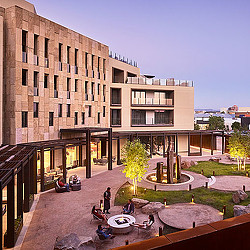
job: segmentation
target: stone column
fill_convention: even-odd
[[[181,157],[182,156],[178,155],[176,157],[176,165],[177,175],[177,179],[178,181],[181,177]]]
[[[172,185],[173,181],[173,164],[174,152],[172,151],[168,151],[167,154],[167,183],[171,183]]]
[[[157,162],[157,168],[156,175],[158,184],[159,183],[161,183],[163,179],[163,162]]]

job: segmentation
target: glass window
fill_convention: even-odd
[[[34,102],[33,104],[34,112],[33,118],[34,116],[34,118],[38,118],[38,113],[39,109],[38,111],[39,103]]]
[[[58,107],[58,117],[62,117],[62,104],[59,104]]]
[[[82,124],[85,124],[85,112],[82,112]]]
[[[92,107],[90,105],[88,108],[88,117],[91,117],[92,109]]]
[[[67,104],[67,117],[70,117],[70,104]]]
[[[24,111],[22,113],[22,128],[28,127],[28,112]]]
[[[111,109],[111,125],[114,126],[120,126],[121,124],[121,109]]]
[[[27,86],[28,84],[28,70],[24,69],[22,69],[22,84],[23,86]]]
[[[49,126],[53,126],[53,124],[54,112],[49,112]]]
[[[78,125],[78,112],[75,112],[75,117],[74,124],[77,125]]]

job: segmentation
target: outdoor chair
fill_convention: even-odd
[[[92,218],[90,221],[90,225],[92,222],[93,221],[103,222],[105,220],[103,218],[99,218],[99,217],[92,213],[91,213],[93,217]]]
[[[142,227],[138,227],[138,235],[140,230],[141,230],[147,233],[148,235],[150,232],[150,231],[153,227],[153,222],[151,225],[144,227],[146,228]],[[146,221],[142,223],[148,222]]]
[[[105,236],[96,232],[97,236],[96,234],[95,241],[96,241],[100,240],[98,241],[102,243],[107,243],[111,242],[112,243],[114,239],[112,238],[105,238]]]
[[[63,187],[59,186],[58,181],[56,181],[55,184],[55,191],[58,193],[66,192],[67,191],[67,187],[65,186]]]

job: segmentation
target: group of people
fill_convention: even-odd
[[[104,193],[104,203],[103,212],[101,208],[96,208],[96,206],[92,206],[92,214],[98,218],[102,220],[107,224],[107,214],[110,214],[109,210],[110,210],[111,193],[111,189],[109,186],[106,191]],[[97,228],[96,232],[98,235],[102,235],[105,239],[109,238],[111,239],[116,237],[112,235],[112,228],[108,227],[103,227],[100,225],[98,225],[98,230]],[[135,227],[140,228],[146,228],[151,226],[154,222],[154,217],[151,213],[148,217],[148,220],[144,221],[142,222],[144,223],[133,223],[129,225]],[[135,206],[132,200],[130,198],[127,203],[123,208],[123,213],[126,214],[130,214],[134,213]]]

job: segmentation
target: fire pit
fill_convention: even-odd
[[[108,225],[113,229],[113,233],[118,234],[123,234],[128,233],[131,231],[133,227],[129,225],[132,223],[135,223],[135,219],[133,216],[124,214],[119,214],[121,215],[116,215],[109,218],[108,221]]]

